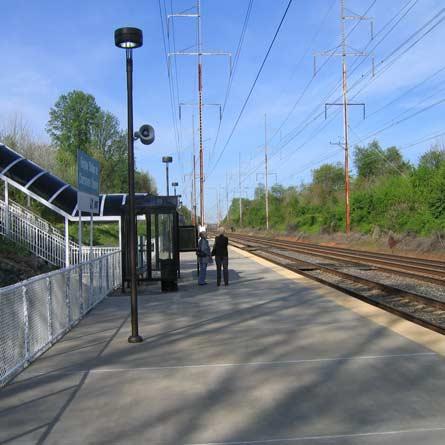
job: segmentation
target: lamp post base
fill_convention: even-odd
[[[128,338],[128,342],[131,343],[138,343],[143,342],[143,338],[141,336],[137,335],[135,336],[129,336]]]

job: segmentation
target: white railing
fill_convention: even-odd
[[[84,263],[32,278],[28,280],[0,289],[0,386],[4,385],[50,347],[75,325],[90,310],[107,296],[109,292],[121,285],[121,273],[120,252],[118,251]]]
[[[81,262],[85,262],[98,257],[111,253],[118,251],[120,249],[117,247],[95,246],[91,248],[87,246],[83,246],[81,253]],[[79,264],[79,248],[76,243],[75,246],[71,247],[70,252],[70,264]]]
[[[7,210],[5,203],[0,200],[0,234],[10,239],[27,247],[31,252],[52,264],[59,267],[64,267],[66,264],[66,246],[64,236],[56,229],[43,219],[38,217],[15,203],[10,202]],[[91,249],[86,246],[82,246],[82,262],[119,250],[119,247],[109,247],[95,246]],[[68,242],[70,253],[70,264],[79,264],[79,245],[71,240]]]
[[[30,221],[15,213],[6,209],[5,203],[0,203],[0,233],[9,239],[21,244],[28,248],[31,252],[52,264],[61,267],[65,266],[65,244],[63,239],[42,229],[35,225]]]
[[[53,226],[50,222],[36,214],[30,210],[11,200],[9,200],[9,211],[27,220],[44,231],[57,235],[63,239],[63,235],[60,230]],[[5,205],[5,203],[0,199],[0,205]]]

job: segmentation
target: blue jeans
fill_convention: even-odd
[[[204,262],[200,261],[199,266],[199,273],[198,284],[203,284],[205,283],[207,267],[207,262]]]

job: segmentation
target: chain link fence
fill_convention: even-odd
[[[10,286],[0,288],[0,387],[4,385],[68,332],[90,310],[107,296],[109,292],[121,285],[121,265],[120,251],[111,253],[84,263],[35,277]]]

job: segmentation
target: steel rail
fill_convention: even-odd
[[[286,268],[301,275],[348,294],[368,303],[383,309],[422,326],[445,335],[445,302],[404,290],[397,287],[377,282],[338,270],[331,267],[297,259],[291,256],[273,251],[264,252],[261,247],[252,248],[236,241],[232,241],[232,245],[278,265]],[[365,292],[356,290],[313,274],[313,270],[318,270],[330,275],[334,275],[349,283],[358,283],[366,288]],[[439,321],[433,321],[428,319],[432,312],[437,312]],[[365,294],[377,289],[383,293],[377,296],[367,295]],[[390,303],[402,303],[405,309],[394,307]],[[416,315],[408,311],[415,308]]]
[[[288,245],[299,245],[306,246],[310,248],[319,248],[328,251],[346,253],[356,254],[364,257],[389,259],[416,265],[424,265],[430,267],[437,267],[445,271],[445,262],[437,260],[420,259],[408,256],[397,255],[380,252],[374,252],[340,247],[326,246],[322,244],[309,243],[301,241],[294,241],[279,239],[278,240],[270,238],[260,237],[256,237],[247,235],[233,234],[236,237],[248,238],[256,241],[261,240]]]
[[[353,264],[370,265],[374,266],[379,270],[398,274],[440,285],[445,285],[445,262],[430,260],[416,260],[415,258],[384,254],[348,249],[328,247],[315,244],[305,243],[296,241],[276,240],[236,234],[232,238],[257,244],[277,247],[291,251],[333,260],[338,260],[342,261],[346,264]]]

